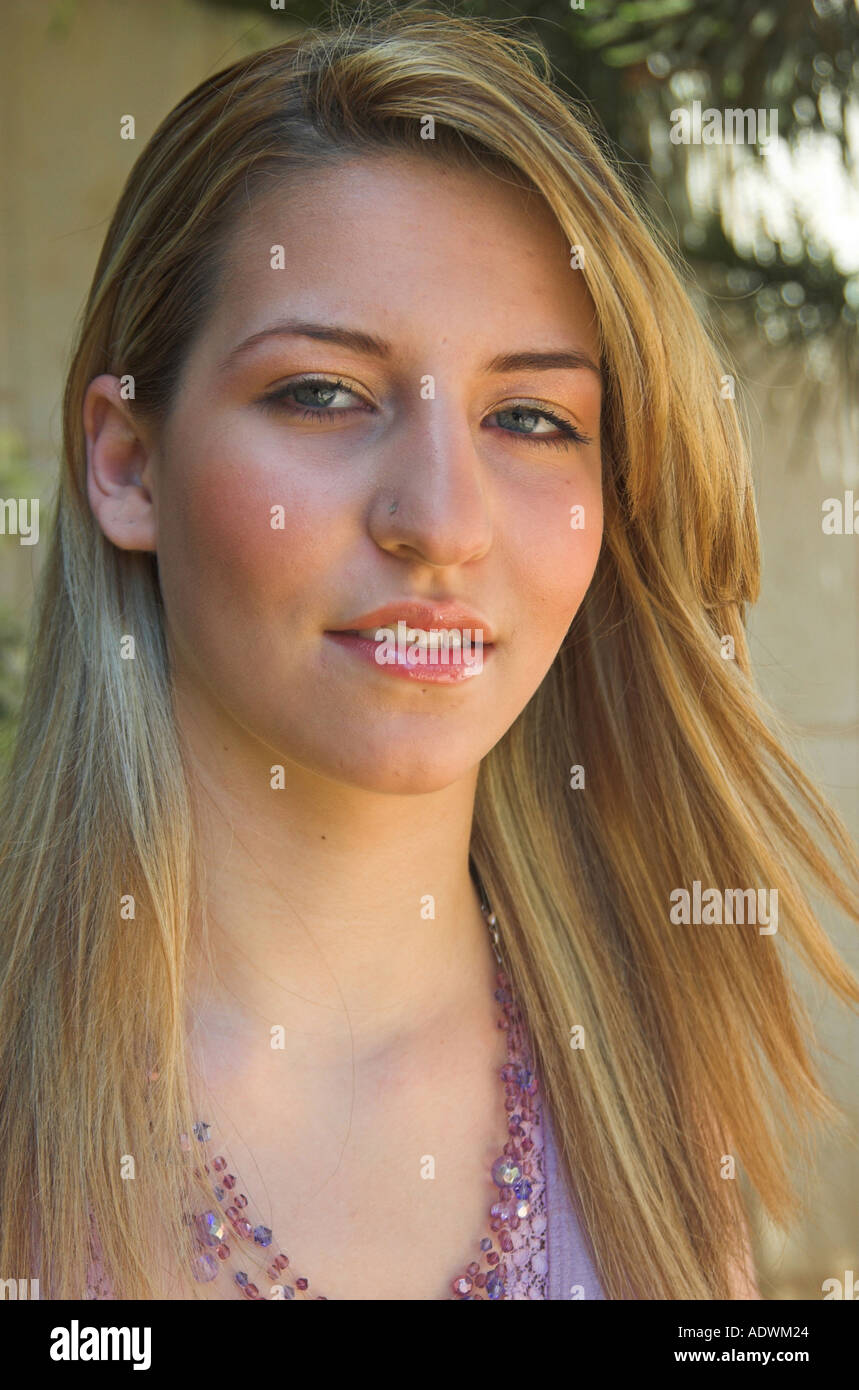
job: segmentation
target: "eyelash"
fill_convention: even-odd
[[[302,387],[316,387],[343,390],[352,395],[359,395],[347,383],[338,378],[303,377],[261,398],[259,403],[265,408],[286,409],[288,413],[299,413],[302,419],[321,420],[324,416],[337,415],[347,415],[359,407],[333,411],[295,405],[291,408],[288,404],[291,392]],[[561,438],[550,438],[509,430],[502,431],[538,444],[564,448],[571,442],[586,445],[592,443],[592,439],[566,420],[543,408],[531,408],[513,405],[493,413],[506,414],[518,410],[525,414],[547,419],[559,429]]]

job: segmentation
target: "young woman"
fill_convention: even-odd
[[[668,257],[590,132],[527,47],[488,23],[412,9],[308,34],[244,59],[204,82],[172,111],[136,161],[105,240],[67,383],[63,468],[25,699],[4,802],[0,1149],[0,1268],[39,1276],[43,1297],[431,1299],[435,1298],[756,1298],[740,1184],[780,1221],[793,1209],[784,1136],[832,1113],[807,1050],[808,1026],[781,961],[782,938],[846,1001],[859,991],[814,918],[806,892],[816,886],[859,917],[859,862],[843,827],[787,753],[751,678],[743,621],[760,576],[750,465],[734,404],[721,398],[722,365]],[[767,893],[779,916],[678,920],[677,896],[698,886],[749,906]]]

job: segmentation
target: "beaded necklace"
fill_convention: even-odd
[[[529,1216],[535,1177],[530,1154],[535,1145],[530,1130],[540,1123],[537,1079],[532,1068],[526,1028],[512,992],[500,951],[497,920],[478,881],[482,909],[498,966],[494,997],[503,1007],[497,1026],[506,1032],[508,1061],[499,1072],[504,1085],[509,1137],[490,1172],[499,1194],[489,1211],[491,1235],[479,1242],[479,1256],[450,1282],[453,1300],[505,1299],[511,1269],[507,1258],[514,1249],[513,1234]],[[323,1294],[309,1294],[307,1277],[287,1275],[290,1260],[283,1251],[274,1255],[265,1271],[270,1287],[265,1294],[242,1267],[241,1251],[276,1247],[271,1229],[263,1224],[254,1225],[247,1219],[248,1197],[240,1191],[233,1196],[238,1180],[221,1154],[202,1166],[211,1180],[213,1206],[201,1213],[188,1215],[199,1252],[194,1261],[193,1274],[198,1282],[211,1282],[228,1266],[242,1295],[251,1300],[290,1300],[300,1297],[328,1301]],[[202,1143],[211,1143],[211,1124],[198,1120],[194,1126],[195,1138]],[[189,1137],[182,1135],[183,1148],[191,1148]]]

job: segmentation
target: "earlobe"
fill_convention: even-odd
[[[84,398],[82,418],[86,441],[87,465],[87,491],[91,509],[104,534],[120,549],[155,551],[157,538],[156,512],[151,461],[152,449],[145,428],[136,420],[121,393],[119,377],[104,374],[90,382]]]

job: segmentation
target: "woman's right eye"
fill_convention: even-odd
[[[331,406],[331,401],[341,394],[359,399],[355,391],[340,379],[302,378],[282,386],[262,397],[259,403],[265,408],[284,410],[288,413],[298,414],[303,418],[321,419],[327,414],[346,414],[355,409],[367,410],[367,404],[349,407]],[[310,399],[308,403],[299,399],[303,395]]]

